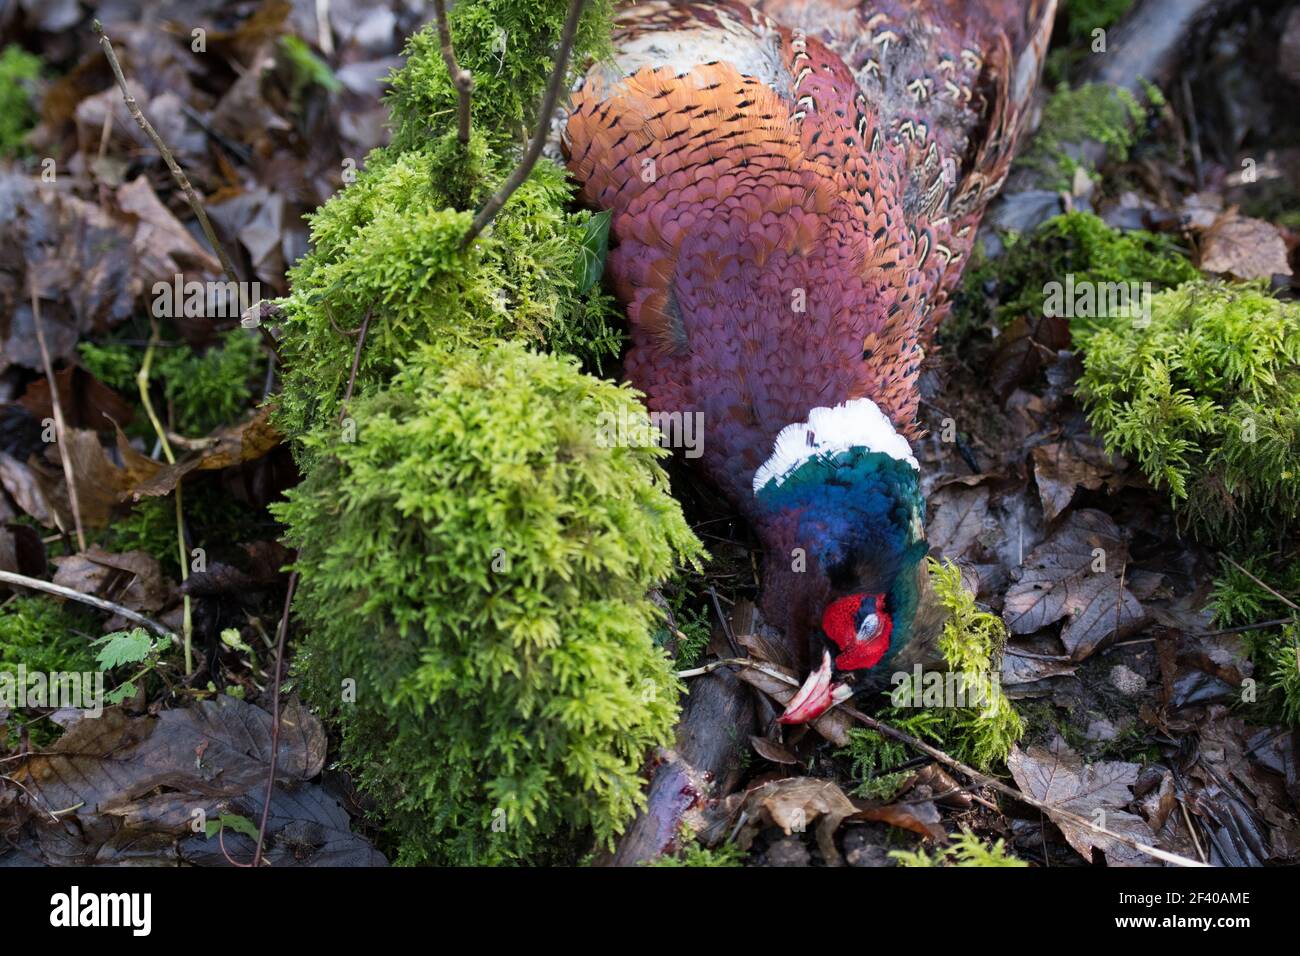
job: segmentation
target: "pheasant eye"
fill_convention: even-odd
[[[864,603],[864,595],[854,594],[837,599],[826,608],[822,621],[823,628],[829,638],[841,646],[852,640],[858,628],[857,616]]]
[[[855,594],[835,600],[827,608],[823,618],[823,627],[828,638],[843,651],[835,659],[836,667],[841,670],[867,669],[876,665],[889,650],[893,628],[892,618],[885,608],[886,596],[879,594]]]

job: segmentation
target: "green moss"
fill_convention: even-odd
[[[981,325],[992,319],[1004,325],[1021,316],[1044,316],[1049,287],[1073,275],[1076,287],[1088,282],[1098,287],[1115,283],[1150,283],[1154,292],[1197,277],[1199,273],[1177,246],[1166,236],[1142,231],[1123,232],[1111,228],[1091,213],[1074,212],[1051,218],[1026,237],[1010,237],[1003,257],[979,263],[966,273],[956,319],[967,326]],[[992,306],[985,295],[986,285],[996,289],[997,304]],[[1072,331],[1087,329],[1087,321],[1072,321]]]
[[[200,353],[185,345],[158,349],[151,370],[151,380],[160,383],[165,401],[173,416],[173,430],[183,435],[202,436],[221,426],[236,422],[249,407],[255,395],[254,388],[265,375],[266,355],[257,336],[244,329],[236,328],[223,333],[218,343]],[[79,346],[82,363],[101,382],[132,398],[138,395],[136,376],[144,358],[144,349],[111,342],[100,345],[84,341]]]
[[[1027,867],[1029,863],[1011,855],[1001,838],[989,846],[967,829],[963,829],[960,834],[948,845],[928,853],[923,849],[915,852],[901,851],[891,851],[890,856],[898,860],[898,865],[905,867]]]
[[[1277,703],[1281,721],[1294,726],[1300,726],[1300,621],[1284,627],[1279,637],[1254,659],[1263,664],[1264,681],[1270,697]]]
[[[686,573],[663,588],[662,595],[668,607],[674,632],[669,630],[669,620],[655,631],[654,640],[660,647],[675,641],[674,667],[682,671],[697,666],[704,657],[711,639],[712,611],[708,604],[709,599],[704,592],[706,587],[704,575],[696,573]]]
[[[277,528],[262,510],[253,508],[238,500],[217,481],[199,481],[186,482],[184,503],[185,521],[189,541],[195,546],[210,550],[219,545],[232,546],[241,543],[276,537]],[[127,514],[115,519],[99,536],[98,543],[107,550],[117,553],[135,550],[147,552],[161,563],[165,574],[177,580],[180,572],[174,499],[167,497],[143,497]]]
[[[1185,525],[1206,538],[1230,541],[1258,527],[1284,533],[1300,514],[1300,306],[1275,300],[1260,284],[1232,285],[1196,280],[1152,297],[1149,323],[1116,318],[1083,341],[1084,372],[1078,390],[1092,426],[1110,451],[1134,458],[1153,485],[1167,491]]]
[[[1001,616],[978,609],[973,594],[965,588],[959,567],[950,561],[942,564],[930,558],[927,563],[936,598],[950,612],[939,638],[939,648],[951,671],[961,674],[995,677],[983,705],[950,708],[943,734],[954,756],[983,770],[1004,760],[1024,730],[1022,721],[1008,698],[1002,693],[1000,683],[1001,657],[1007,634]]]
[[[1257,698],[1249,709],[1249,720],[1263,724],[1288,723],[1294,725],[1300,724],[1300,664],[1297,660],[1297,649],[1300,645],[1300,622],[1288,600],[1293,604],[1300,600],[1300,558],[1293,554],[1268,554],[1258,541],[1254,548],[1242,548],[1236,566],[1224,560],[1216,577],[1209,606],[1213,610],[1215,625],[1222,627],[1233,627],[1292,618],[1291,622],[1242,632],[1248,655],[1256,667]]]
[[[1115,24],[1129,9],[1133,4],[1133,0],[1065,0],[1058,14],[1058,18],[1064,17],[1066,38],[1071,43],[1087,44],[1091,42],[1093,31],[1099,28],[1105,29]]]
[[[22,664],[30,671],[97,671],[94,654],[89,650],[88,635],[98,632],[93,617],[80,606],[45,597],[16,596],[0,606],[0,670],[12,671]]]
[[[1224,560],[1214,580],[1209,606],[1213,613],[1215,626],[1234,627],[1287,617],[1292,611],[1276,594],[1300,596],[1300,559],[1268,554],[1266,544],[1258,540],[1253,548],[1236,556],[1238,567]],[[1260,586],[1257,580],[1266,583],[1272,591]]]
[[[294,438],[336,418],[349,375],[358,329],[368,314],[371,318],[356,385],[357,396],[387,381],[422,342],[474,345],[494,338],[508,338],[577,356],[594,371],[621,350],[622,334],[615,325],[616,303],[587,277],[590,212],[572,210],[573,186],[558,165],[542,159],[486,230],[468,249],[461,246],[476,209],[511,175],[546,84],[568,4],[560,0],[462,0],[448,14],[459,64],[474,72],[472,137],[464,146],[455,137],[457,99],[432,24],[407,40],[407,64],[392,77],[391,146],[372,152],[358,178],[311,217],[312,251],[291,271],[292,293],[283,303],[285,377],[277,424]],[[573,46],[572,68],[609,50],[610,2],[588,3]]]
[[[524,129],[532,130],[536,120],[535,113],[550,75],[568,5],[567,0],[461,0],[449,13],[450,29],[458,63],[473,74],[472,125],[497,147],[522,140]],[[405,50],[407,65],[393,76],[390,101],[393,131],[392,146],[398,152],[412,149],[456,127],[457,95],[442,57],[434,23],[409,38]],[[586,4],[570,57],[570,80],[575,79],[586,60],[610,53],[611,0],[593,0]]]
[[[89,644],[90,637],[100,632],[93,615],[78,605],[43,596],[25,596],[19,595],[0,604],[0,672],[15,674],[21,665],[29,673],[74,672],[80,674],[99,670]],[[27,724],[33,745],[40,747],[58,737],[58,727],[44,720],[28,720],[22,712],[11,714],[7,736],[0,733],[0,745],[15,746],[19,739],[18,725]]]
[[[672,571],[674,562],[702,553],[666,486],[659,447],[604,447],[596,425],[602,414],[646,416],[630,390],[582,374],[573,360],[531,353],[519,344],[497,344],[480,350],[422,346],[388,387],[355,403],[356,442],[342,441],[328,426],[307,438],[316,464],[276,513],[287,523],[303,580],[294,608],[305,627],[297,665],[308,698],[341,720],[343,761],[376,799],[398,843],[401,862],[487,863],[548,858],[569,837],[590,829],[601,843],[620,830],[642,800],[640,770],[646,748],[672,740],[678,686],[670,663],[649,636],[660,615],[646,593]],[[355,680],[356,703],[339,703],[344,680]]]
[[[733,844],[727,843],[715,848],[706,848],[692,841],[677,855],[663,855],[645,863],[645,866],[673,868],[694,867],[711,868],[732,868],[744,866],[745,853]]]
[[[1062,84],[1049,98],[1043,108],[1041,125],[1026,149],[1017,156],[1014,166],[1033,171],[1041,189],[1069,190],[1078,167],[1094,173],[1082,156],[1082,144],[1091,141],[1105,145],[1107,162],[1123,162],[1136,142],[1138,130],[1146,118],[1146,110],[1132,93],[1125,89],[1101,84],[1085,84],[1073,89]]]
[[[865,728],[853,728],[848,731],[849,744],[835,752],[837,757],[849,762],[849,775],[857,785],[854,794],[870,799],[889,800],[909,776],[909,772],[893,770],[914,756],[904,744],[873,730]],[[931,743],[941,743],[945,718],[936,710],[896,709],[881,717],[894,728]]]
[[[1044,78],[1053,85],[1064,82],[1067,72],[1072,68],[1094,54],[1094,32],[1098,29],[1109,30],[1131,7],[1134,0],[1064,0],[1058,7],[1057,18],[1053,33],[1053,49],[1049,52],[1044,69]]]
[[[496,337],[508,337],[575,353],[596,367],[620,348],[621,335],[611,324],[615,303],[597,288],[582,292],[574,274],[589,213],[567,211],[573,190],[561,169],[541,161],[493,223],[489,233],[464,250],[461,244],[473,214],[444,205],[455,195],[504,178],[509,170],[499,159],[489,161],[480,147],[473,151],[493,172],[434,182],[434,167],[446,168],[446,142],[438,142],[400,154],[386,154],[312,217],[313,249],[290,273],[294,291],[284,302],[284,389],[277,421],[292,436],[335,418],[347,382],[356,342],[352,334],[369,311],[371,320],[355,388],[360,394],[383,383],[422,342],[437,341],[471,345]]]
[[[0,54],[0,156],[12,157],[23,151],[23,139],[37,121],[37,115],[34,106],[35,89],[42,72],[42,60],[11,43]]]
[[[960,569],[951,562],[940,563],[930,558],[927,566],[935,596],[950,612],[937,643],[952,673],[993,679],[982,688],[988,693],[982,700],[956,706],[946,700],[944,706],[920,707],[923,697],[911,697],[918,705],[909,704],[909,684],[897,688],[893,694],[895,704],[880,717],[884,722],[919,739],[935,742],[958,759],[984,770],[1003,761],[1024,732],[1023,721],[1000,687],[1001,656],[1006,637],[1005,626],[997,615],[978,609],[972,594],[963,586]],[[850,762],[850,775],[858,784],[857,795],[877,799],[889,799],[908,774],[890,771],[912,757],[906,746],[871,729],[849,730],[850,744],[836,755]]]

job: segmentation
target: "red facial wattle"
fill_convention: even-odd
[[[884,609],[884,595],[853,594],[836,600],[824,612],[822,623],[826,636],[839,647],[841,652],[835,659],[836,668],[843,671],[868,669],[875,666],[888,651],[892,632],[892,618]],[[869,601],[867,612],[874,611],[878,626],[868,635],[859,635],[859,627],[864,601]]]

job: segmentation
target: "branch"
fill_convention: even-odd
[[[348,406],[352,398],[366,337],[372,314],[372,309],[368,309],[360,327],[349,378],[340,408],[340,423],[348,416]]]
[[[462,248],[468,248],[505,204],[516,189],[526,180],[541,154],[550,124],[567,72],[571,48],[585,0],[571,0],[568,10],[555,63],[537,120],[537,126],[524,157],[498,192],[492,196],[476,216],[462,243]]]
[[[103,611],[114,613],[148,629],[178,645],[181,643],[176,634],[157,622],[119,604],[43,580],[12,572],[0,570],[0,583],[36,590],[73,600],[96,608]]]
[[[975,781],[1013,799],[1041,810],[1051,816],[1105,835],[1148,856],[1180,866],[1202,867],[1206,864],[1141,843],[1127,836],[1107,829],[1085,818],[1017,790],[964,764],[940,750],[912,736],[874,719],[847,705],[841,705],[841,710],[871,729],[905,744],[960,772]]]
[[[964,764],[942,751],[904,732],[868,716],[847,704],[840,704],[839,709],[872,730],[898,741],[965,775],[974,781],[1018,801],[1046,812],[1051,816],[1105,835],[1142,853],[1172,864],[1183,866],[1200,867],[1206,864],[1143,844],[1125,835],[1107,829],[1085,818],[1017,790]],[[799,681],[751,659],[730,659],[715,662],[702,668],[679,672],[678,676],[696,676],[695,671],[706,672],[715,668],[730,665],[750,667],[771,675],[792,686],[797,686]]]
[[[456,60],[452,43],[444,0],[434,0],[434,7],[440,42],[441,52],[454,85],[459,94],[458,111],[458,139],[462,146],[468,144],[470,137],[470,115],[471,95],[473,88],[473,78],[470,71],[461,67]]]
[[[35,281],[29,275],[29,287],[34,324],[45,373],[48,381],[58,448],[67,486],[79,551],[84,553],[87,546],[80,512],[78,491],[73,467],[66,439],[66,427],[63,417],[57,384],[44,333]]]
[[[105,53],[117,83],[123,95],[126,107],[141,129],[153,143],[164,160],[174,180],[182,190],[190,207],[194,213],[209,244],[218,258],[228,281],[238,284],[239,280],[230,256],[217,237],[200,199],[184,171],[176,161],[172,153],[140,109],[135,99],[130,92],[114,49],[99,20],[95,19],[92,23],[93,30],[99,37],[99,42]],[[278,346],[271,332],[259,323],[258,327],[271,354],[278,362],[279,356]]]

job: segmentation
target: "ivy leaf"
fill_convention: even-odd
[[[92,646],[104,645],[97,655],[97,660],[102,670],[108,670],[124,665],[137,664],[146,660],[153,648],[153,640],[143,628],[137,627],[130,631],[121,631],[112,633],[91,642]]]
[[[612,213],[609,209],[590,217],[587,221],[574,266],[574,279],[580,294],[588,292],[601,279],[608,250],[608,239]]]

